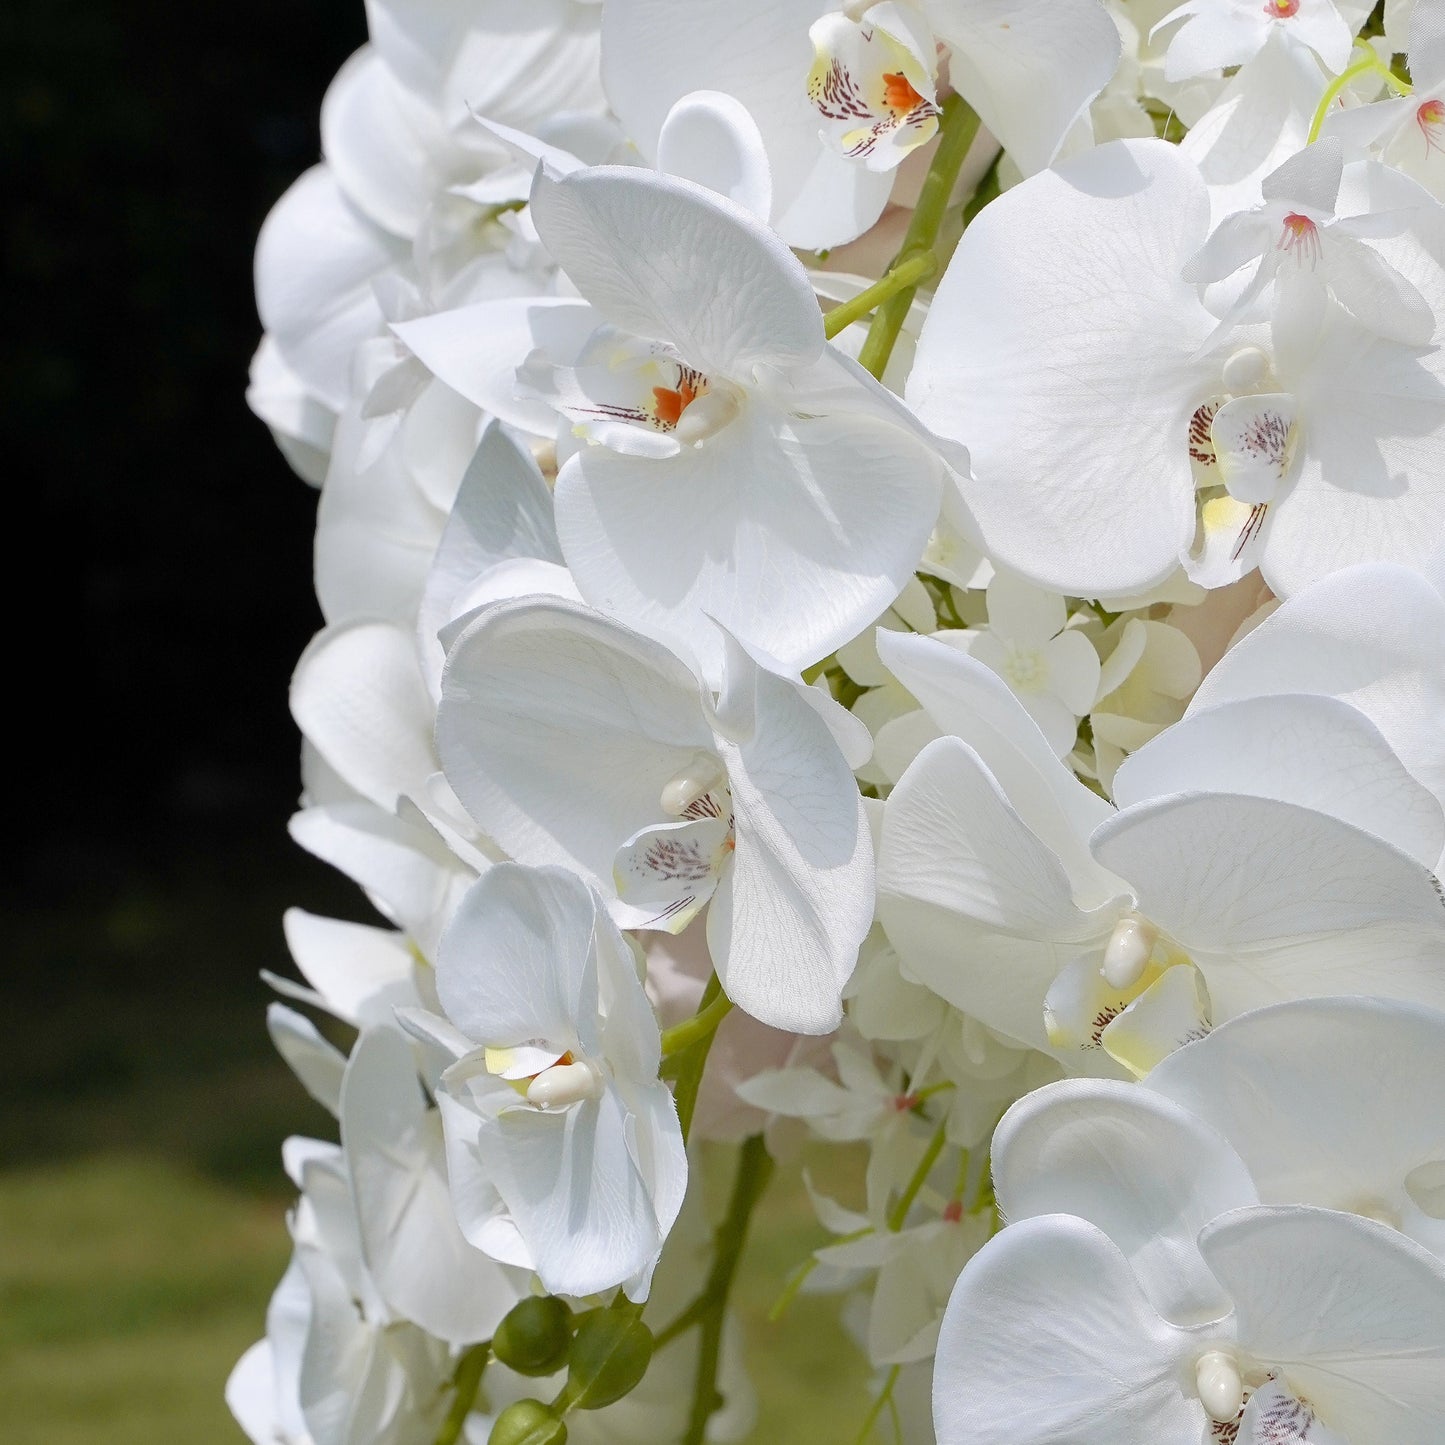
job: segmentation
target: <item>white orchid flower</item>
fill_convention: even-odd
[[[1182,21],[1170,40],[1165,59],[1165,75],[1171,81],[1184,80],[1213,71],[1247,65],[1275,35],[1290,45],[1312,50],[1329,73],[1339,74],[1349,62],[1355,28],[1332,0],[1214,0],[1188,0],[1158,21],[1150,35]]]
[[[892,189],[894,167],[936,132],[941,56],[946,56],[949,78],[1027,173],[1043,168],[1112,74],[1120,56],[1118,32],[1097,0],[1057,0],[1045,7],[1008,0],[892,0],[879,4],[811,0],[707,0],[690,8],[685,26],[667,0],[612,0],[603,15],[603,75],[609,98],[629,137],[645,157],[660,163],[697,93],[725,96],[741,106],[753,123],[747,153],[771,171],[771,224],[790,245],[819,250],[860,236],[880,217]]]
[[[1002,676],[1061,758],[1074,748],[1080,718],[1088,714],[1100,691],[1101,666],[1097,650],[1083,631],[1066,628],[1068,609],[1064,598],[1036,587],[1013,574],[998,571],[987,587],[988,628],[949,633],[947,640]]]
[[[964,1269],[943,1321],[936,1361],[933,1416],[940,1445],[1046,1445],[1110,1439],[1247,1442],[1251,1445],[1334,1445],[1383,1437],[1403,1445],[1432,1445],[1445,1414],[1445,1265],[1421,1248],[1374,1221],[1314,1208],[1254,1206],[1228,1210],[1203,1225],[1196,1245],[1209,1275],[1197,1300],[1206,1310],[1196,1323],[1181,1325],[1159,1313],[1110,1235],[1075,1215],[1053,1214],[1022,1220],[991,1240]],[[1210,1321],[1207,1308],[1223,1306],[1228,1312]]]
[[[481,829],[522,863],[563,863],[620,904],[613,909],[624,926],[680,930],[708,903],[708,946],[728,997],[759,1020],[795,1032],[828,1033],[841,1017],[841,994],[872,918],[872,846],[851,767],[867,758],[866,730],[821,692],[766,666],[730,641],[726,683],[717,699],[695,671],[661,644],[573,603],[532,597],[486,607],[454,638],[443,683],[436,738],[451,786]]]
[[[343,1149],[316,1140],[289,1139],[284,1158],[302,1197],[290,1220],[295,1249],[290,1266],[273,1296],[267,1319],[267,1337],[243,1356],[227,1385],[227,1401],[254,1445],[430,1445],[445,1413],[452,1353],[446,1345],[387,1309],[363,1260],[361,1233]]]
[[[450,1023],[474,1046],[441,1077],[453,1194],[463,1232],[485,1249],[495,1244],[493,1199],[499,1195],[528,1259],[549,1291],[582,1297],[621,1285],[631,1299],[646,1299],[657,1257],[682,1204],[688,1165],[671,1093],[658,1078],[661,1035],[638,976],[638,958],[585,882],[559,868],[530,869],[503,863],[477,881],[443,939],[437,970],[437,993]]]
[[[1433,867],[1445,836],[1440,804],[1408,773],[1364,714],[1332,698],[1289,695],[1219,706],[1167,729],[1124,763],[1115,778],[1116,813],[1073,778],[999,679],[971,659],[932,640],[882,634],[879,651],[945,735],[921,752],[885,804],[879,867],[879,915],[908,973],[993,1028],[1038,1047],[1082,1048],[1072,1066],[1084,1069],[1098,1046],[1140,1075],[1178,1044],[1247,1009],[1295,996],[1366,991],[1430,1003],[1445,1001],[1438,976],[1445,921]]]
[[[722,661],[721,638],[710,617],[791,666],[806,666],[845,642],[892,601],[910,576],[939,509],[943,464],[898,400],[825,342],[821,315],[803,266],[751,214],[691,183],[634,169],[600,167],[554,180],[539,172],[530,211],[544,243],[595,310],[596,328],[578,353],[535,357],[524,373],[534,395],[549,400],[584,444],[559,468],[555,516],[563,555],[583,597],[640,628],[684,641],[713,676]]]
[[[1344,154],[1338,141],[1324,139],[1297,153],[1263,180],[1264,205],[1226,217],[1183,270],[1185,280],[1206,284],[1225,281],[1252,266],[1244,285],[1222,310],[1224,324],[1251,317],[1254,304],[1272,284],[1281,304],[1321,306],[1327,291],[1368,330],[1410,346],[1427,346],[1436,329],[1436,317],[1422,294],[1369,243],[1373,239],[1401,232],[1409,222],[1409,214],[1375,214],[1359,217],[1337,215]]]
[[[1257,565],[1278,596],[1351,562],[1385,559],[1422,567],[1445,522],[1445,352],[1412,348],[1371,333],[1340,305],[1283,308],[1270,335],[1255,327],[1213,338],[1216,322],[1180,274],[1206,238],[1210,206],[1196,167],[1163,141],[1112,142],[1023,183],[986,208],[966,233],[936,293],[908,385],[908,398],[926,424],[969,445],[975,479],[966,492],[986,544],[998,560],[1048,588],[1074,596],[1126,596],[1164,582],[1182,560],[1206,586],[1223,585]],[[1445,295],[1421,270],[1408,277],[1434,308]]]

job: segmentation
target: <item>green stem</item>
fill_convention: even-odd
[[[770,1324],[780,1319],[820,1262],[815,1253],[797,1267],[787,1281],[783,1290],[768,1312],[767,1318]],[[832,1245],[851,1243],[875,1233],[871,1226],[835,1238],[831,1241]]]
[[[917,254],[931,251],[938,236],[961,166],[979,130],[980,119],[960,95],[954,94],[943,103],[938,144],[896,262],[901,265]],[[859,355],[859,363],[876,378],[881,378],[917,291],[916,284],[897,290],[879,305]]]
[[[715,1235],[713,1264],[700,1299],[705,1302],[701,1319],[701,1340],[689,1424],[681,1445],[703,1445],[708,1419],[722,1403],[716,1384],[726,1306],[746,1238],[751,1215],[772,1174],[773,1164],[761,1135],[754,1135],[743,1143],[729,1208]]]
[[[446,1418],[436,1438],[435,1445],[455,1445],[461,1437],[466,1418],[472,1411],[491,1352],[491,1342],[487,1341],[468,1348],[460,1358],[453,1376],[454,1398]]]
[[[857,1438],[856,1445],[866,1445],[874,1426],[885,1408],[890,1402],[902,1367],[895,1364],[889,1372],[883,1389],[866,1416],[861,1430]]]
[[[661,1049],[664,1057],[675,1054],[712,1035],[733,1006],[731,1000],[720,990],[692,1017],[661,1033]]]
[[[831,340],[848,326],[872,312],[878,305],[906,286],[915,288],[938,271],[938,260],[932,251],[922,251],[899,261],[884,276],[851,299],[828,310],[824,316],[825,336]]]
[[[898,1232],[903,1228],[909,1211],[938,1159],[946,1142],[946,1123],[940,1123],[930,1141],[913,1175],[887,1217],[889,1231]]]
[[[1324,92],[1313,117],[1307,136],[1307,143],[1314,143],[1319,136],[1330,109],[1344,90],[1354,79],[1372,72],[1378,73],[1390,88],[1400,95],[1407,95],[1413,92],[1411,85],[1395,76],[1374,51],[1372,47],[1365,47],[1368,53],[1364,59],[1349,67],[1331,82]]]

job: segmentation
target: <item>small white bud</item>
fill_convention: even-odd
[[[726,772],[720,760],[709,754],[700,752],[662,788],[660,799],[661,810],[669,817],[681,817],[691,805],[725,780]]]
[[[1244,1404],[1244,1387],[1238,1364],[1232,1355],[1222,1351],[1209,1351],[1200,1357],[1196,1365],[1196,1383],[1201,1403],[1211,1419],[1220,1423],[1229,1423],[1237,1418]]]
[[[1103,976],[1110,986],[1121,991],[1132,987],[1143,975],[1158,937],[1157,929],[1147,921],[1133,914],[1127,914],[1116,923],[1105,950],[1102,968]]]
[[[543,1110],[571,1105],[594,1096],[598,1092],[599,1081],[595,1072],[585,1061],[556,1065],[543,1071],[530,1082],[526,1095],[528,1102]]]

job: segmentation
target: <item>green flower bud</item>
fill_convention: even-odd
[[[531,1296],[523,1299],[507,1314],[494,1333],[491,1350],[497,1360],[518,1373],[528,1376],[546,1376],[565,1367],[571,1339],[571,1310],[564,1301],[554,1296]]]
[[[566,1445],[568,1434],[566,1425],[546,1404],[534,1399],[523,1399],[507,1407],[498,1417],[489,1436],[489,1445]]]
[[[646,1373],[653,1351],[653,1337],[649,1328],[631,1312],[600,1308],[581,1314],[569,1357],[567,1394],[572,1404],[584,1409],[597,1409],[621,1399],[636,1387]]]

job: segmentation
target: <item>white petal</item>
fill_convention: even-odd
[[[766,1024],[796,1032],[825,1033],[838,1026],[842,993],[872,919],[874,887],[872,843],[852,772],[826,724],[792,683],[760,667],[736,647],[729,661],[730,680],[737,689],[741,672],[750,676],[752,704],[748,730],[737,727],[737,742],[718,739],[732,794],[736,840],[732,869],[724,879],[709,914],[708,939],[724,988],[739,1006]]]
[[[934,1380],[934,1419],[939,1445],[1058,1445],[1109,1440],[1192,1441],[1202,1438],[1206,1419],[1197,1399],[1187,1399],[1180,1388],[1190,1337],[1161,1320],[1142,1294],[1126,1260],[1098,1229],[1070,1216],[1046,1216],[1014,1224],[993,1239],[965,1268],[946,1310],[939,1342]]]
[[[960,738],[976,751],[1026,825],[1061,860],[1082,907],[1090,908],[1118,894],[1118,881],[1101,873],[1083,844],[1090,831],[1110,815],[1109,805],[1082,785],[1063,764],[1007,685],[993,671],[939,640],[889,633],[878,636],[879,655],[902,684],[917,698],[941,731]]]
[[[549,490],[533,458],[497,424],[488,426],[468,467],[428,574],[418,620],[418,631],[431,676],[438,681],[443,657],[436,633],[461,614],[454,602],[488,569],[510,558],[533,558],[561,564]]]
[[[431,739],[434,710],[420,671],[415,642],[406,629],[386,623],[358,622],[325,629],[313,640],[297,664],[291,687],[291,709],[298,726],[336,772],[360,794],[390,812],[399,796],[424,797],[426,780],[438,767]]]
[[[341,1099],[341,1128],[351,1172],[366,1261],[378,1288],[393,1310],[454,1345],[486,1339],[517,1299],[515,1290],[495,1263],[462,1238],[448,1192],[440,1121],[427,1108],[417,1077],[410,1043],[393,1028],[365,1032],[354,1048]]]
[[[1360,998],[1321,998],[1286,1003],[1244,1014],[1164,1060],[1148,1077],[1146,1088],[1168,1097],[1217,1129],[1244,1159],[1265,1203],[1307,1203],[1346,1211],[1394,1214],[1407,1233],[1423,1232],[1426,1244],[1439,1238],[1438,1222],[1420,1217],[1407,1197],[1406,1177],[1424,1162],[1445,1158],[1445,1125],[1438,1107],[1445,1080],[1445,1015],[1407,1004]]]
[[[509,863],[496,865],[469,890],[442,939],[436,966],[436,991],[449,1019],[473,1040],[500,1048],[542,1041],[562,1053],[595,1037],[599,987],[591,949],[596,918],[595,896],[582,880],[558,867],[529,868]]]
[[[1338,227],[1333,230],[1328,241],[1326,277],[1337,299],[1370,331],[1411,346],[1430,346],[1436,327],[1436,317],[1429,303],[1416,287],[1385,261],[1374,248],[1345,234],[1334,234]]]
[[[564,554],[584,597],[649,632],[683,640],[715,679],[720,661],[720,639],[709,615],[794,669],[808,666],[853,637],[891,603],[911,574],[937,512],[940,472],[936,459],[908,434],[865,415],[788,416],[750,395],[738,415],[720,432],[666,460],[643,465],[600,448],[587,448],[563,466],[556,489],[557,521]]]
[[[1100,1080],[1067,1080],[1037,1090],[1010,1108],[995,1132],[991,1152],[994,1183],[1000,1209],[1011,1224],[1035,1215],[1070,1214],[1096,1225],[1122,1251],[1151,1304],[1165,1318],[1183,1327],[1221,1319],[1231,1308],[1197,1251],[1196,1238],[1206,1223],[1227,1210],[1259,1202],[1247,1168],[1223,1137],[1189,1112],[1132,1085]]]
[[[766,151],[757,124],[744,105],[733,97],[717,91],[701,90],[686,94],[673,105],[663,123],[657,142],[656,163],[660,170],[697,183],[732,200],[766,224],[772,208],[772,184]]]
[[[437,111],[398,85],[380,56],[368,45],[349,57],[327,89],[320,111],[323,155],[347,195],[373,222],[396,235],[410,237],[416,233],[435,194],[452,179],[461,179],[447,164],[455,156]]]
[[[628,1114],[616,1090],[609,1087],[600,1097],[559,1113],[518,1107],[484,1120],[479,1145],[494,1163],[496,1184],[534,1258],[542,1283],[550,1292],[584,1296],[614,1287],[649,1267],[660,1250],[664,1234],[644,1180],[627,1145]]]
[[[1445,821],[1439,802],[1407,772],[1377,728],[1361,711],[1336,699],[1307,693],[1249,699],[1194,711],[1128,758],[1115,775],[1114,798],[1122,809],[1152,797],[1191,791],[1243,794],[1277,799],[1330,815],[1385,840],[1431,868],[1445,846]]]
[[[1205,1229],[1199,1243],[1206,1260],[1234,1302],[1239,1340],[1251,1353],[1278,1366],[1289,1385],[1312,1402],[1329,1428],[1347,1439],[1385,1438],[1400,1445],[1434,1445],[1445,1410],[1445,1264],[1383,1225],[1350,1215],[1301,1207],[1257,1208],[1228,1214]]]
[[[909,975],[994,1028],[1039,1047],[1045,1047],[1043,999],[1064,961],[1107,936],[1115,912],[1106,906],[1102,918],[1084,912],[1074,904],[1070,882],[1057,857],[1015,811],[976,752],[956,738],[942,738],[923,749],[885,804],[879,867],[879,916]]]
[[[1316,692],[1343,698],[1370,716],[1407,767],[1440,797],[1445,797],[1445,758],[1440,750],[1438,719],[1445,714],[1445,664],[1436,640],[1445,633],[1445,599],[1415,570],[1385,563],[1344,569],[1321,580],[1286,603],[1230,649],[1203,682],[1190,707],[1196,711],[1225,701],[1282,692]]]
[[[627,167],[595,167],[555,181],[539,171],[529,212],[550,254],[606,320],[635,335],[673,344],[686,362],[710,374],[745,381],[757,365],[798,366],[818,358],[824,345],[822,317],[803,267],[774,233],[749,213],[695,183]]]
[[[906,393],[925,425],[968,444],[977,481],[963,487],[986,544],[1002,563],[1058,591],[1087,596],[1143,590],[1169,576],[1193,534],[1194,488],[1185,441],[1190,415],[1212,388],[1211,365],[1196,352],[1215,324],[1179,271],[1204,238],[1209,206],[1198,171],[1172,147],[1155,141],[1120,141],[1097,148],[1000,196],[967,230],[935,295]]]
[[[1097,650],[1086,634],[1078,630],[1067,630],[1047,644],[1044,653],[1048,666],[1050,691],[1060,699],[1074,719],[1087,714],[1099,694],[1101,666]]]
[[[287,911],[283,919],[287,945],[303,976],[312,984],[331,1012],[346,1022],[359,1026],[390,1022],[393,1008],[417,1004],[418,996],[413,978],[414,960],[402,936],[390,930],[321,917],[294,908]]]
[[[1302,357],[1276,358],[1281,381],[1298,399],[1302,435],[1297,475],[1287,496],[1282,497],[1260,563],[1263,574],[1276,594],[1287,597],[1319,576],[1360,561],[1394,561],[1420,567],[1436,544],[1445,520],[1445,394],[1439,353],[1420,354],[1368,332],[1344,310],[1330,307],[1316,343]]]
[[[1000,570],[988,585],[986,596],[990,629],[1005,639],[1034,648],[1039,648],[1062,631],[1067,620],[1067,607],[1062,596],[1039,588],[1013,573]]]
[[[526,862],[564,862],[610,895],[615,852],[625,839],[662,818],[661,789],[701,751],[710,751],[714,740],[704,721],[698,682],[680,660],[660,645],[573,603],[524,599],[490,606],[468,625],[451,648],[437,720],[437,741],[449,781],[473,817],[510,855]]]
[[[534,436],[552,438],[557,428],[557,413],[544,402],[517,396],[517,371],[533,352],[540,350],[556,363],[571,363],[596,328],[599,318],[591,306],[573,299],[538,296],[518,296],[484,301],[393,325],[393,330],[421,362],[452,389],[488,413]]]
[[[949,64],[952,83],[976,109],[988,131],[1005,147],[1026,176],[1050,165],[1067,133],[1114,74],[1120,55],[1120,36],[1107,11],[1091,0],[1053,0],[1048,5],[1020,6],[1016,0],[931,0],[927,11],[941,38],[953,48]]]
[[[347,1058],[322,1036],[309,1019],[284,1005],[272,1003],[267,1010],[267,1026],[272,1042],[310,1095],[333,1115],[338,1115],[342,1081]]]

